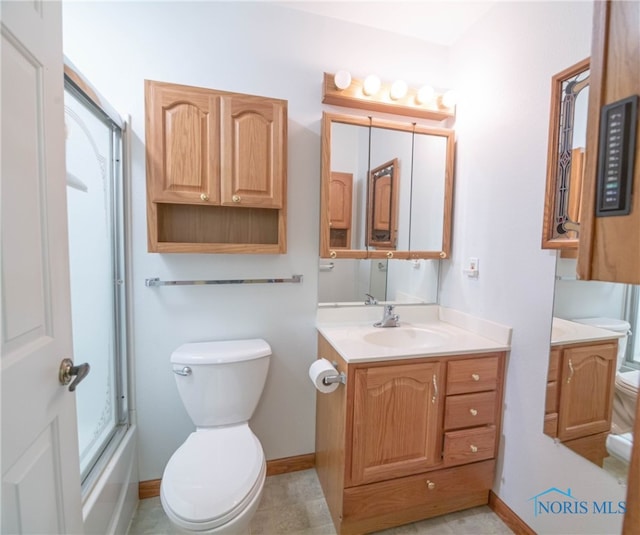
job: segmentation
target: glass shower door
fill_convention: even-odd
[[[126,424],[126,390],[124,386],[124,304],[123,295],[122,184],[121,159],[122,133],[119,127],[88,100],[66,79],[65,90],[66,156],[69,251],[74,359],[75,363],[88,362],[91,368],[90,373],[76,391],[76,398],[81,471],[83,484],[105,451]]]

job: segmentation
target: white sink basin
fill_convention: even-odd
[[[410,327],[390,327],[388,328],[380,328],[376,331],[367,333],[363,336],[363,340],[368,343],[385,347],[420,348],[436,347],[446,343],[449,337],[445,334],[424,328]]]

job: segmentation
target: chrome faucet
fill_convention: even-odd
[[[385,305],[384,309],[382,321],[374,323],[373,327],[380,327],[384,328],[391,327],[399,327],[399,315],[394,313],[394,305]]]
[[[378,304],[378,302],[374,296],[368,293],[365,293],[366,299],[364,303],[366,305],[374,305]]]

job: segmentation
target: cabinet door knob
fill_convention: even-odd
[[[209,200],[209,196],[207,194],[203,193],[200,196],[201,200],[203,201],[207,201]]]
[[[480,375],[475,373],[471,375],[472,379],[475,381],[479,381],[480,379]]]
[[[472,453],[477,453],[478,449],[478,447],[474,445],[470,445],[470,449]]]
[[[433,481],[427,480],[426,484],[428,489],[431,490],[435,489],[435,483]]]
[[[386,255],[388,259],[392,259],[394,255],[393,252],[390,251],[386,253]]]
[[[330,254],[330,256],[332,259],[337,257],[337,255],[336,251],[331,251]]]
[[[472,416],[476,416],[478,413],[477,409],[471,408],[469,411]]]
[[[238,195],[233,195],[232,197],[232,201],[235,203],[237,203],[241,201],[241,197]]]

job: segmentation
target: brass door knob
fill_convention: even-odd
[[[442,259],[446,258],[447,254],[443,251],[439,253],[440,258],[442,258]]]
[[[334,257],[335,259],[337,255],[336,251],[331,251],[330,253],[330,257],[333,259]]]
[[[473,445],[470,445],[470,449],[472,453],[477,453],[478,449],[477,446]]]
[[[203,193],[200,196],[201,200],[203,201],[207,201],[209,200],[209,196],[207,194]]]
[[[480,379],[480,378],[479,374],[475,374],[475,373],[471,375],[472,379],[475,381],[479,381]]]
[[[430,491],[431,490],[435,489],[435,483],[433,481],[427,480],[427,487]]]
[[[393,252],[389,251],[386,255],[388,259],[392,259],[393,257]]]
[[[472,416],[476,416],[478,413],[479,412],[475,409],[473,408],[472,407],[469,411]]]
[[[241,197],[238,195],[233,195],[232,197],[232,201],[235,203],[239,203],[241,201]]]

